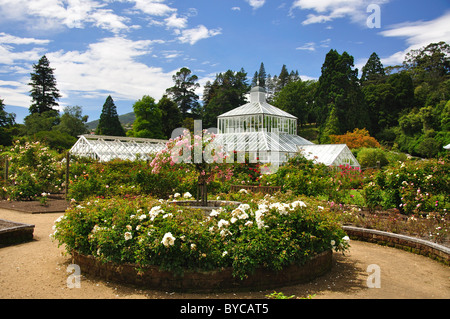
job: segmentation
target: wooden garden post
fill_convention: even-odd
[[[66,155],[66,168],[65,185],[65,194],[66,200],[68,200],[69,182],[70,163],[70,152],[67,152]]]

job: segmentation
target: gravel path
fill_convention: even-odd
[[[66,272],[71,258],[63,255],[64,250],[49,238],[54,221],[63,213],[32,214],[0,209],[0,219],[35,225],[34,238],[31,242],[0,248],[0,298],[5,299],[15,298],[20,299],[26,298],[37,299],[45,298],[52,299],[89,299],[136,298],[166,299],[175,298],[179,299],[234,298],[263,298],[274,291],[224,293],[212,294],[188,294],[157,291],[114,283],[81,276],[81,288],[68,288],[67,279],[70,274]],[[351,241],[350,251],[345,256],[340,253],[334,253],[334,264],[331,272],[309,283],[276,289],[277,292],[282,292],[287,296],[306,297],[311,296],[315,299],[376,299],[380,298],[389,299],[403,298],[412,299],[450,299],[450,267],[444,265],[428,258],[396,249],[358,241]],[[375,273],[366,271],[369,265],[376,265],[380,271],[380,288],[368,288],[367,283],[369,276]]]

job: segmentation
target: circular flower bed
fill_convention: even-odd
[[[230,268],[234,278],[244,280],[257,269],[264,269],[278,271],[293,265],[302,265],[315,256],[330,250],[343,251],[348,248],[348,238],[334,215],[327,210],[315,204],[297,200],[281,202],[271,195],[264,198],[251,200],[238,206],[226,206],[214,209],[206,216],[202,211],[187,207],[174,206],[167,201],[144,197],[129,199],[117,198],[87,201],[69,209],[64,215],[55,222],[55,232],[51,236],[58,240],[60,245],[65,245],[67,252],[91,256],[101,262],[111,262],[115,264],[133,264],[138,269],[153,267],[179,275],[194,271],[202,272]]]

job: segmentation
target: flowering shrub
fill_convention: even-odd
[[[341,165],[335,168],[331,168],[323,164],[318,164],[311,160],[307,160],[303,155],[299,155],[290,158],[286,165],[281,166],[275,174],[262,176],[264,181],[273,185],[282,186],[283,191],[291,190],[297,195],[315,196],[317,197],[321,196],[331,201],[337,202],[341,202],[351,195],[348,194],[352,188],[361,188],[364,178],[364,174],[357,168],[353,168],[347,165]]]
[[[174,167],[164,167],[156,175],[145,161],[133,161],[115,160],[107,162],[98,162],[93,160],[81,158],[71,162],[70,175],[69,197],[79,201],[84,200],[92,196],[103,197],[120,196],[124,197],[142,195],[151,195],[156,197],[167,198],[175,192],[190,192],[195,194],[197,182],[197,172],[189,169],[181,164]]]
[[[387,165],[389,162],[386,156],[386,154],[384,150],[380,148],[363,148],[358,151],[357,155],[357,159],[361,166],[361,167],[366,168],[373,168],[377,167],[379,161],[380,168],[381,167]]]
[[[101,163],[94,160],[83,158],[72,160],[70,167],[69,192],[70,198],[80,201],[92,196],[105,197],[120,195],[124,196],[127,195],[133,196],[143,192],[140,183],[136,182],[139,171],[146,169],[145,162],[137,161],[132,162],[128,161],[115,160],[105,163]]]
[[[364,191],[367,204],[378,202],[378,204],[384,208],[398,208],[401,212],[406,214],[427,212],[434,211],[445,211],[450,209],[450,185],[448,177],[450,173],[450,166],[449,162],[444,160],[430,159],[430,160],[398,162],[383,170],[379,171],[370,178],[370,182],[364,187]]]
[[[292,190],[296,195],[316,196],[325,193],[328,186],[328,180],[330,176],[330,170],[326,165],[320,164],[315,164],[312,160],[308,160],[303,156],[299,155],[292,158],[284,165],[280,167],[275,174],[263,176],[267,179],[271,181],[273,185],[282,186],[283,190]]]
[[[164,149],[158,152],[150,164],[153,173],[159,173],[163,167],[171,166],[172,167],[178,164],[193,164],[195,169],[199,172],[200,176],[204,176],[205,183],[209,183],[216,177],[220,177],[224,176],[229,178],[231,171],[229,167],[222,166],[227,155],[219,149],[218,145],[214,144],[215,135],[204,130],[202,136],[196,135],[191,139],[190,133],[186,130],[183,135],[169,141]]]
[[[195,135],[191,138],[189,131],[185,130],[184,134],[174,139],[169,140],[164,149],[157,153],[155,157],[150,164],[152,168],[152,173],[160,173],[162,169],[180,169],[179,164],[183,165],[181,169],[185,168],[197,171],[198,200],[201,200],[203,205],[206,206],[207,196],[207,185],[218,178],[230,179],[232,175],[232,171],[229,165],[225,164],[226,154],[215,141],[215,134],[203,130],[201,135]]]
[[[377,148],[381,147],[378,141],[374,138],[370,136],[368,130],[364,128],[362,129],[355,128],[354,132],[348,132],[342,135],[330,135],[330,139],[332,144],[346,144],[350,149],[363,148],[361,147],[372,148]]]
[[[131,199],[90,200],[70,209],[55,222],[55,231],[51,236],[64,246],[69,254],[73,250],[86,255],[92,255],[102,261],[111,261],[117,263],[135,263],[139,268],[152,265],[181,274],[185,270],[211,270],[223,267],[233,267],[233,275],[243,278],[259,267],[275,270],[279,270],[293,263],[302,263],[316,254],[331,249],[342,252],[348,248],[348,238],[333,214],[326,209],[298,200],[287,202],[280,202],[273,197],[267,197],[234,207],[224,207],[213,210],[207,217],[199,210],[175,206],[163,200],[157,200],[146,197]]]
[[[9,164],[9,174],[8,178],[9,186],[6,187],[6,191],[10,198],[14,200],[30,200],[36,197],[40,197],[42,193],[55,193],[60,192],[62,188],[64,167],[62,162],[60,161],[61,157],[57,153],[52,151],[46,146],[39,142],[29,142],[21,143],[17,141],[8,151],[3,153],[8,156]]]

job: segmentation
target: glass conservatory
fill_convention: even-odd
[[[165,140],[141,138],[123,137],[110,136],[92,135],[87,134],[85,135],[81,135],[78,140],[70,150],[70,154],[77,156],[94,158],[100,161],[109,161],[114,159],[131,160],[141,159],[145,160],[150,159],[149,154],[155,153],[165,148],[166,142]]]
[[[355,168],[360,168],[360,165],[355,157],[346,144],[315,144],[311,145],[305,145],[299,146],[299,151],[303,154],[306,159],[312,160],[318,163],[322,163],[328,166],[337,167],[341,165],[348,166]]]
[[[271,162],[285,162],[289,156],[294,154],[298,151],[297,147],[301,145],[308,145],[313,143],[297,135],[297,118],[290,114],[274,106],[267,103],[264,89],[256,85],[250,92],[250,102],[218,116],[218,131],[217,142],[224,146],[225,151],[229,152],[231,151],[244,152],[248,154],[251,161],[259,161],[264,163]]]
[[[286,162],[288,158],[303,150],[306,151],[305,156],[327,165],[339,166],[339,163],[348,164],[354,167],[360,167],[358,162],[346,145],[317,145],[297,135],[297,118],[290,114],[274,106],[267,103],[264,89],[256,85],[250,92],[250,102],[218,116],[218,131],[217,142],[223,146],[225,151],[243,152],[248,154],[250,161],[259,161],[263,163],[273,162],[280,163]]]

